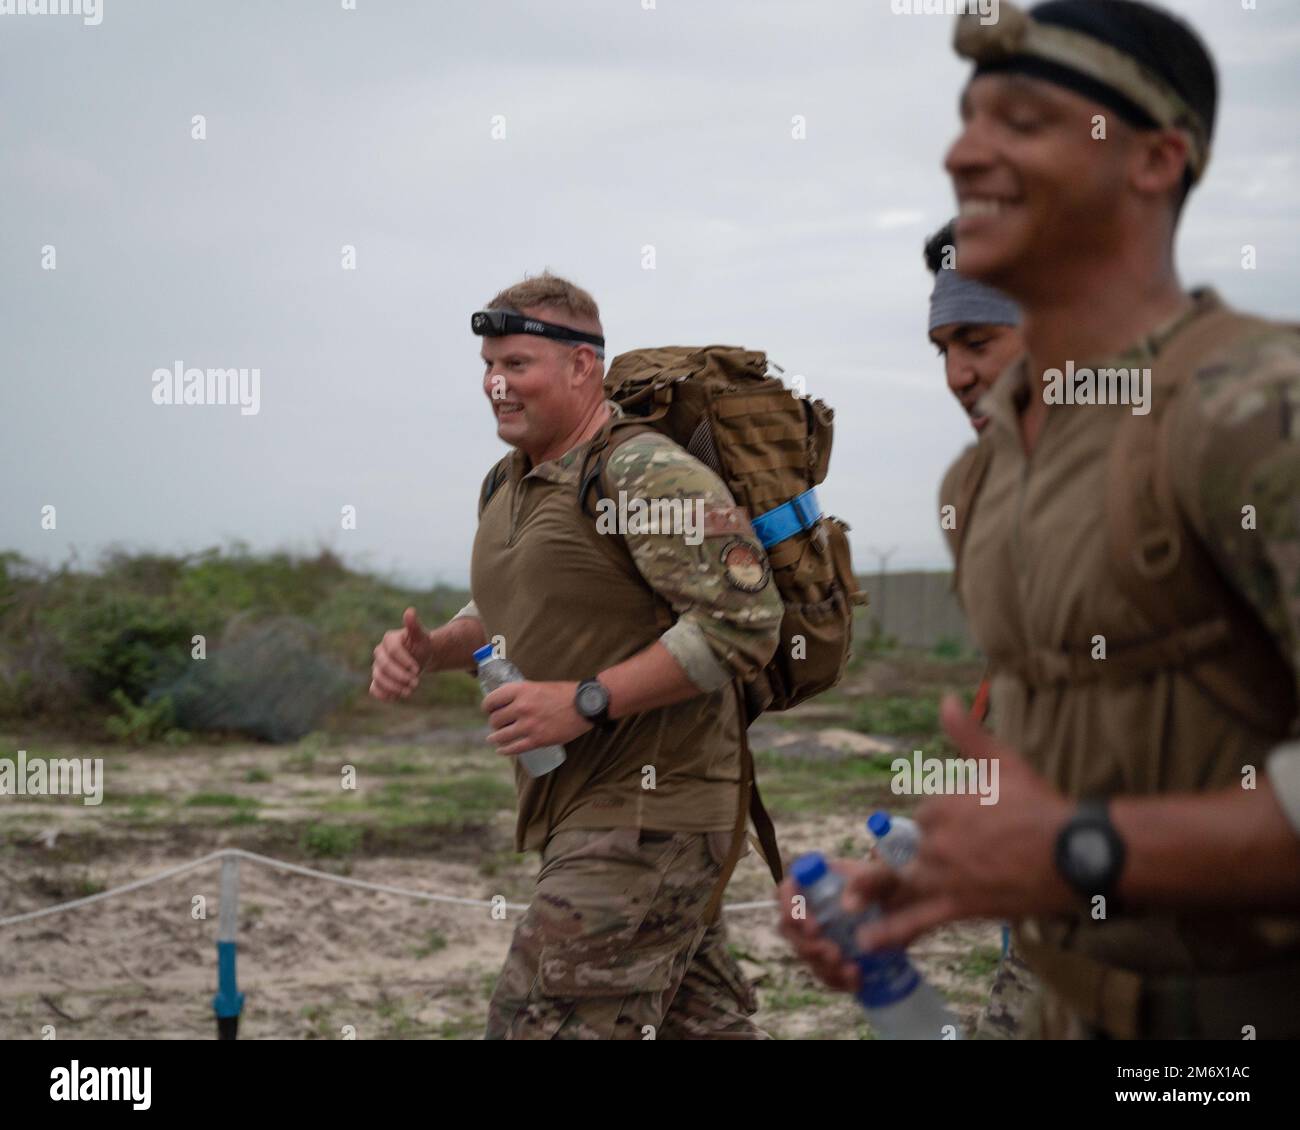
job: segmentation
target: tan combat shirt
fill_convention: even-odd
[[[1084,652],[1099,634],[1111,650],[1147,637],[1153,629],[1110,577],[1105,506],[1108,448],[1128,405],[1052,405],[1032,457],[1025,454],[1018,425],[1019,403],[1033,393],[1023,360],[1005,373],[980,403],[992,420],[980,442],[992,445],[991,461],[974,505],[962,552],[959,595],[976,639],[995,668],[990,695],[996,734],[1069,796],[1202,792],[1240,784],[1242,766],[1267,767],[1281,803],[1300,831],[1300,771],[1295,744],[1250,728],[1176,667],[1161,668],[1142,678],[1029,685],[1007,668],[1032,650]],[[1196,373],[1174,403],[1169,457],[1178,501],[1230,585],[1248,600],[1294,678],[1300,674],[1300,336],[1279,327],[1240,343]],[[1028,924],[1028,935],[1137,972],[1224,972],[1261,967],[1284,951],[1300,955],[1300,920],[1238,915],[1133,913],[1099,924],[1086,918]],[[1093,366],[1150,366],[1154,351],[1188,322],[1184,317],[1119,357]],[[941,488],[941,504],[957,504],[959,475],[954,464]],[[1247,396],[1218,395],[1247,376],[1258,378]],[[1258,507],[1257,529],[1243,529],[1242,505]],[[1219,303],[1206,290],[1190,317]]]
[[[472,553],[472,603],[460,614],[478,616],[489,639],[504,637],[506,655],[530,680],[555,681],[592,677],[660,640],[703,693],[689,700],[616,720],[611,731],[591,730],[566,745],[567,760],[558,770],[535,780],[515,764],[519,804],[515,850],[539,849],[559,829],[631,826],[673,831],[724,831],[734,827],[739,802],[740,722],[731,679],[752,677],[769,661],[777,643],[783,607],[765,554],[744,514],[717,475],[667,437],[645,432],[620,443],[608,460],[605,479],[613,497],[699,501],[697,530],[643,529],[624,523],[624,533],[602,531],[578,505],[578,483],[588,442],[533,468],[517,449],[509,456],[507,477],[483,510]],[[666,631],[659,618],[666,604],[677,619]]]

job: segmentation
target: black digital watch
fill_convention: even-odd
[[[1074,814],[1059,832],[1055,846],[1055,863],[1060,874],[1073,889],[1087,900],[1100,894],[1110,902],[1114,898],[1125,859],[1125,847],[1110,818],[1106,799],[1088,799],[1080,802]]]
[[[613,725],[608,713],[610,702],[609,692],[596,678],[592,677],[581,681],[578,685],[575,694],[575,708],[580,715],[601,729],[607,729]]]

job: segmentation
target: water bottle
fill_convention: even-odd
[[[509,661],[495,656],[493,644],[487,644],[474,652],[479,682],[484,695],[508,683],[525,681],[521,672]],[[563,746],[553,745],[527,751],[517,756],[530,777],[538,778],[556,769],[565,761],[566,755]]]
[[[899,816],[891,817],[885,811],[877,811],[867,820],[867,827],[875,839],[877,853],[893,870],[901,869],[915,854],[919,846],[920,832],[918,826],[910,818]]]
[[[843,909],[840,901],[845,882],[838,873],[830,869],[826,859],[819,853],[809,853],[798,858],[792,866],[791,875],[805,897],[808,909],[820,928],[821,935],[834,943],[847,955],[852,956],[856,951],[854,936],[857,927],[869,920],[865,913],[852,918]]]
[[[876,840],[876,850],[881,859],[893,869],[901,869],[915,856],[920,844],[920,828],[914,821],[904,816],[890,816],[886,811],[877,811],[867,820],[867,827]],[[944,1017],[938,1021],[939,1025],[952,1024],[956,1038],[960,1038],[960,1031],[939,994],[923,981],[920,991],[927,993],[934,999],[929,1003],[932,1009],[942,1010]]]
[[[858,927],[881,916],[877,907],[871,907],[859,915],[851,916],[841,906],[844,878],[830,868],[821,853],[810,853],[795,861],[791,874],[808,899],[808,905],[823,934],[858,963],[861,979],[856,998],[863,1007],[872,1027],[885,1039],[941,1039],[958,1033],[957,1024],[937,991],[924,980],[903,951],[887,951],[859,954],[854,937]]]
[[[892,868],[899,869],[914,856],[919,845],[920,831],[915,822],[905,817],[890,817],[886,812],[878,811],[867,820],[867,827],[876,839],[876,850]],[[1001,927],[1001,960],[1007,959],[1010,942],[1010,926],[1004,923]]]

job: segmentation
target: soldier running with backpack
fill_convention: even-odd
[[[528,680],[496,689],[483,700],[497,751],[508,756],[556,743],[568,754],[557,770],[535,779],[515,764],[519,804],[514,847],[542,853],[535,894],[516,931],[489,1008],[488,1038],[767,1038],[751,1020],[757,1000],[728,949],[720,909],[724,885],[746,845],[746,820],[752,818],[774,880],[782,873],[771,826],[757,798],[745,729],[759,709],[787,705],[837,679],[846,659],[854,587],[842,528],[811,509],[829,455],[830,421],[765,377],[765,358],[738,349],[650,350],[620,358],[605,381],[603,330],[590,294],[549,273],[504,290],[472,322],[483,341],[484,385],[502,439],[514,449],[484,479],[471,573],[472,602],[446,626],[426,634],[413,613],[377,647],[372,694],[387,699],[408,695],[423,670],[469,667],[474,649],[495,641]],[[787,590],[806,598],[793,612],[782,599]]]

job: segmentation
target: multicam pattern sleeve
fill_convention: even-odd
[[[1300,694],[1300,332],[1279,325],[1248,337],[1196,373],[1194,394],[1179,397],[1171,438],[1171,470],[1177,495],[1227,579],[1247,599],[1289,662]],[[1274,790],[1293,827],[1300,833],[1300,741],[1289,741],[1273,751],[1266,766]]]
[[[696,686],[706,693],[718,689],[734,677],[751,678],[769,662],[777,644],[783,608],[766,554],[742,508],[738,508],[726,486],[710,469],[665,436],[643,432],[619,444],[608,460],[605,479],[611,497],[600,501],[597,530],[621,533],[644,580],[673,608],[678,620],[659,638]]]

